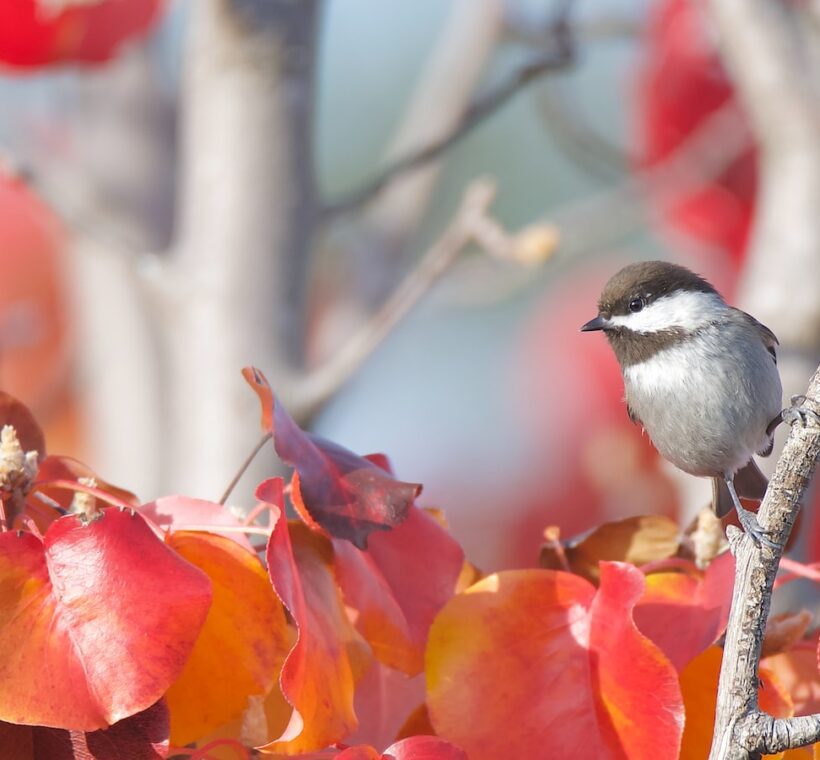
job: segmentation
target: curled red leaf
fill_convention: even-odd
[[[292,496],[297,508],[309,524],[320,527],[333,537],[346,539],[361,549],[367,548],[368,536],[374,531],[389,530],[404,521],[411,505],[421,490],[421,485],[398,481],[381,467],[333,442],[300,429],[276,399],[264,375],[257,368],[244,368],[243,376],[259,397],[262,408],[262,427],[273,434],[276,454],[297,471]]]

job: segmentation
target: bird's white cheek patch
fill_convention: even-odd
[[[717,311],[725,308],[725,304],[718,294],[686,291],[661,298],[648,305],[641,312],[613,316],[609,320],[612,325],[623,327],[638,333],[652,333],[676,327],[691,330],[697,329],[713,320]]]

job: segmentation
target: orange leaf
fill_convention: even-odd
[[[108,728],[86,733],[55,728],[17,725],[0,722],[0,760],[159,760],[168,756],[168,737],[169,725],[167,708],[161,700],[148,709],[122,720]]]
[[[31,534],[0,533],[0,648],[5,654],[0,661],[0,719],[14,723],[33,724],[89,731],[105,727],[149,707],[158,700],[181,671],[206,617],[211,598],[210,583],[205,575],[164,546],[139,515],[106,508],[100,518],[84,526],[77,516],[62,517],[50,526],[43,542]]]
[[[399,481],[379,466],[330,441],[301,430],[276,400],[264,375],[256,368],[244,368],[242,374],[260,398],[263,428],[273,433],[276,452],[282,461],[294,467],[298,474],[292,493],[294,504],[300,512],[306,511],[312,521],[333,536],[346,539],[361,549],[366,548],[368,536],[374,531],[390,530],[404,520],[413,501],[422,488],[418,485]]]
[[[666,655],[679,671],[693,658],[713,644],[725,629],[731,604],[734,576],[734,559],[728,551],[714,559],[705,572],[697,569],[693,563],[688,563],[688,572],[660,572],[647,574],[645,591],[634,610],[635,621],[640,631],[654,642]]]
[[[794,649],[766,658],[765,664],[776,676],[779,681],[789,693],[793,702],[796,714],[803,715],[814,713],[820,711],[820,678],[818,678],[816,653],[813,649]]]
[[[547,746],[554,757],[593,758],[625,755],[632,760],[677,758],[683,719],[682,701],[674,668],[650,641],[640,634],[632,621],[632,609],[643,590],[643,575],[635,568],[621,563],[601,563],[599,591],[586,580],[568,573],[545,570],[506,571],[487,577],[450,601],[431,627],[426,660],[429,716],[438,734],[462,746],[473,760],[495,760],[502,757],[540,757]]]
[[[810,611],[804,609],[796,613],[784,613],[770,617],[767,622],[763,641],[761,657],[768,657],[791,649],[796,643],[802,639],[812,622],[812,615]]]
[[[361,551],[348,542],[334,538],[334,567],[347,604],[358,612],[356,623],[358,629],[370,644],[376,657],[385,664],[413,676],[423,670],[425,646],[429,629],[435,615],[453,594],[464,563],[462,548],[434,518],[413,505],[406,520],[392,531],[371,535],[368,551]]]
[[[583,535],[560,542],[565,559],[571,571],[597,583],[600,561],[624,561],[638,566],[654,561],[674,556],[678,551],[681,531],[677,524],[669,518],[658,515],[649,515],[628,518],[604,524]],[[553,541],[543,544],[539,562],[540,566],[549,569],[566,569]]]
[[[714,645],[690,661],[680,674],[680,681],[685,705],[686,717],[680,760],[701,760],[708,756],[711,744],[716,706],[716,697],[723,650]],[[762,665],[760,669],[761,688],[758,693],[761,709],[776,717],[789,717],[793,712],[790,698],[783,688],[766,666]]]
[[[782,760],[816,760],[820,755],[820,743],[789,750],[782,754]]]
[[[414,735],[435,735],[435,730],[430,721],[428,709],[426,703],[422,703],[412,712],[396,734],[396,739],[407,738]]]
[[[182,673],[169,689],[166,696],[171,716],[171,744],[183,746],[200,738],[241,715],[252,695],[266,695],[274,686],[289,646],[289,633],[282,606],[272,589],[265,569],[255,553],[224,537],[207,533],[181,531],[169,535],[167,542],[177,553],[207,574],[213,587],[213,601],[198,639]]]
[[[332,570],[333,556],[329,540],[298,522],[287,522],[283,515],[282,482],[279,478],[266,481],[257,488],[257,499],[280,508],[280,516],[275,525],[267,549],[268,570],[274,589],[291,614],[298,629],[297,642],[286,658],[280,680],[282,692],[294,709],[289,726],[280,738],[262,747],[264,751],[291,754],[316,750],[339,741],[356,729],[358,724],[353,705],[356,679],[364,669],[360,638],[348,620]]]

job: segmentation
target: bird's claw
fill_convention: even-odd
[[[806,399],[806,395],[796,395],[791,397],[791,406],[782,411],[782,420],[791,425],[799,422],[802,427],[807,427],[810,423],[810,419],[815,425],[820,426],[820,414],[805,406]]]
[[[776,550],[780,548],[779,544],[769,538],[767,533],[760,525],[755,514],[748,510],[742,508],[736,510],[738,517],[740,523],[747,535],[758,545],[764,545],[771,549]]]

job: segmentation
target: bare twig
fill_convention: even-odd
[[[256,445],[246,458],[219,499],[219,504],[224,505],[234,489],[255,458],[264,446],[274,435],[270,432],[266,432],[257,443]]]
[[[730,543],[736,558],[736,570],[732,606],[726,634],[718,695],[716,718],[710,760],[743,760],[802,746],[820,740],[820,715],[786,719],[776,719],[760,711],[757,700],[758,686],[758,669],[767,617],[782,551],[758,547],[745,535],[733,530],[730,536]],[[820,456],[820,426],[809,417],[805,425],[798,423],[793,425],[758,514],[761,526],[781,547],[785,545]],[[820,414],[820,366],[810,382],[804,406]]]
[[[748,148],[751,138],[736,105],[730,103],[709,115],[676,151],[660,163],[643,171],[632,174],[621,183],[578,201],[573,201],[552,211],[548,217],[561,231],[561,254],[567,256],[574,256],[594,250],[630,232],[645,220],[646,210],[643,201],[649,197],[674,199],[683,197],[720,173]]]
[[[373,351],[452,265],[468,244],[480,235],[486,220],[486,213],[495,195],[495,186],[490,180],[477,180],[466,189],[461,205],[452,221],[439,238],[428,250],[412,273],[406,277],[377,313],[325,364],[308,376],[294,391],[295,397],[291,403],[299,416],[308,417],[353,374]]]
[[[576,101],[563,92],[560,84],[556,82],[553,86],[546,86],[540,89],[536,100],[540,111],[542,124],[555,141],[575,164],[593,176],[610,179],[615,175],[622,175],[627,169],[630,163],[630,157],[625,149],[606,137],[603,133],[595,129],[581,113]]]
[[[501,108],[509,99],[545,73],[564,70],[574,62],[574,50],[563,35],[556,38],[554,46],[549,50],[533,55],[531,59],[515,71],[498,85],[478,96],[466,110],[454,129],[441,138],[418,150],[412,152],[391,163],[376,177],[337,201],[326,204],[323,213],[326,218],[347,213],[369,202],[396,178],[437,158]]]
[[[572,22],[572,34],[581,42],[615,39],[634,39],[641,34],[645,26],[645,15],[635,6],[635,11],[631,16],[628,12],[606,13],[590,18],[578,19]],[[537,17],[523,9],[519,3],[512,3],[505,7],[503,33],[507,41],[541,47],[550,37],[552,32],[553,17],[544,19]]]

